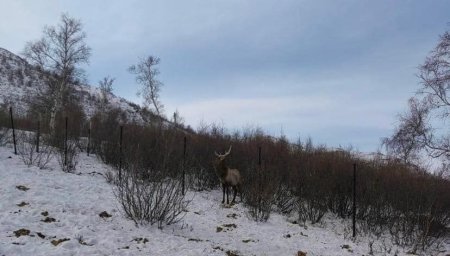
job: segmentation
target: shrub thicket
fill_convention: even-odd
[[[170,179],[175,195],[180,190],[182,167],[186,173],[186,187],[197,190],[216,189],[219,183],[212,166],[215,151],[222,152],[233,144],[232,152],[227,159],[229,166],[240,170],[243,181],[244,202],[248,207],[250,216],[259,221],[267,220],[272,210],[284,213],[294,213],[298,216],[299,222],[320,222],[326,213],[331,213],[345,219],[352,215],[352,197],[353,163],[357,164],[357,183],[356,187],[358,232],[370,232],[378,235],[387,232],[391,233],[396,243],[416,249],[424,249],[439,242],[447,235],[450,222],[450,181],[416,166],[404,164],[394,159],[380,158],[367,159],[359,156],[350,149],[330,149],[323,146],[314,146],[311,140],[290,143],[285,137],[274,138],[265,134],[260,129],[245,129],[240,132],[229,133],[222,127],[217,125],[203,126],[195,132],[165,121],[155,120],[144,126],[127,120],[125,112],[112,108],[107,113],[98,113],[91,118],[89,125],[80,117],[77,129],[73,130],[70,137],[75,141],[81,134],[86,136],[87,127],[91,126],[91,150],[106,163],[117,168],[121,163],[124,180],[121,184],[125,186],[119,192],[118,197],[123,198],[142,189],[152,193],[158,193]],[[119,127],[123,125],[123,139],[122,156],[119,152]],[[186,135],[188,143],[186,157],[183,160],[183,139]],[[262,148],[261,166],[258,162],[258,147]],[[138,217],[137,213],[129,213],[130,218],[149,219]],[[141,184],[142,188],[128,186],[131,184]],[[183,200],[179,201],[178,206],[172,206],[178,209]],[[130,212],[135,209],[125,205]],[[137,196],[134,200],[143,200]]]
[[[37,134],[24,131],[18,132],[17,145],[17,151],[20,157],[25,164],[29,166],[35,165],[41,169],[45,169],[53,157],[54,155],[54,151],[53,147],[49,146],[47,136],[40,136],[40,142],[39,149],[37,149]]]

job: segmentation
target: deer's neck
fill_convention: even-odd
[[[225,179],[225,178],[227,175],[228,168],[225,163],[225,161],[221,161],[217,164],[216,169],[217,173],[220,178]]]

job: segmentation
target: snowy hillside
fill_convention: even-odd
[[[40,87],[45,86],[38,72],[22,58],[0,47],[0,103],[12,104],[15,108],[17,113],[25,113],[27,108],[28,96],[36,95]],[[88,85],[79,85],[75,87],[81,99],[81,103],[88,117],[92,116],[94,112],[96,104],[101,100],[101,91],[96,87],[92,87]],[[141,114],[141,109],[138,105],[134,104],[114,95],[109,95],[109,101],[112,106],[119,108],[126,112],[129,119],[140,122],[144,119]]]
[[[267,223],[255,223],[247,217],[245,208],[240,203],[230,208],[220,205],[221,195],[220,191],[204,192],[189,192],[188,198],[193,198],[183,221],[160,230],[153,226],[135,226],[134,222],[125,218],[113,194],[112,186],[106,182],[104,175],[108,168],[93,156],[81,155],[76,174],[63,173],[54,159],[49,170],[41,170],[35,167],[28,167],[15,155],[10,147],[0,147],[0,196],[0,255],[238,255],[302,255],[299,250],[309,255],[368,255],[371,242],[374,255],[407,255],[403,250],[391,245],[388,238],[375,240],[367,237],[359,237],[355,240],[350,239],[350,225],[328,216],[322,224],[303,227],[293,223],[286,217],[274,213]],[[438,255],[450,254],[449,244],[446,252],[442,251]]]

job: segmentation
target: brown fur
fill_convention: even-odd
[[[222,155],[215,153],[216,157],[214,164],[214,168],[221,184],[223,188],[223,199],[222,203],[226,202],[225,201],[225,193],[227,196],[227,205],[229,202],[229,187],[233,187],[234,195],[231,203],[234,204],[237,192],[239,191],[241,196],[241,200],[242,202],[241,179],[241,175],[237,169],[232,169],[227,166],[225,162],[225,158],[230,154],[231,150],[231,145],[230,148],[226,153]]]

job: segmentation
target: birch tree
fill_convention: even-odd
[[[152,56],[148,56],[148,57],[141,59],[137,65],[133,65],[129,67],[128,71],[131,73],[136,75],[136,82],[142,86],[141,90],[137,94],[143,96],[145,106],[153,106],[154,110],[159,117],[162,113],[163,109],[163,105],[160,100],[159,93],[163,84],[163,83],[156,79],[160,72],[156,67],[160,62],[160,58]]]
[[[115,79],[116,78],[110,78],[112,77],[108,76],[99,81],[99,86],[101,94],[101,109],[105,109],[105,108],[108,103],[108,98],[112,93],[113,89],[112,84],[114,83]]]
[[[65,96],[67,98],[71,88],[74,84],[83,79],[84,73],[80,66],[88,63],[91,52],[91,48],[87,46],[85,41],[86,37],[81,21],[70,17],[66,14],[62,14],[60,22],[57,26],[46,26],[43,30],[42,38],[36,41],[27,42],[23,54],[28,61],[35,66],[45,79],[46,87],[43,93],[46,98],[47,107],[50,117],[50,128],[53,133],[56,123],[56,114],[63,109]]]
[[[384,143],[387,147],[389,151],[402,158],[405,162],[409,162],[422,153],[426,153],[430,157],[443,160],[445,167],[445,162],[450,162],[450,131],[449,127],[450,117],[450,32],[447,32],[440,36],[439,42],[426,58],[424,62],[419,68],[419,72],[418,77],[420,78],[421,86],[414,97],[409,100],[409,108],[407,112],[400,116],[399,124],[394,133],[390,138],[384,139]]]

